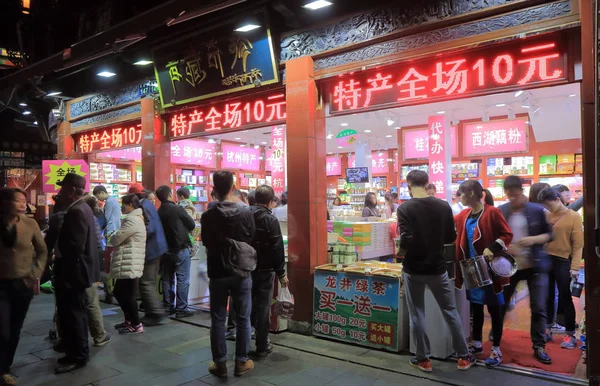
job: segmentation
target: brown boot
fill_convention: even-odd
[[[216,363],[211,361],[209,365],[209,373],[220,378],[227,378],[228,375],[227,364],[226,362]]]
[[[9,374],[4,374],[0,376],[0,385],[5,386],[16,386],[17,384],[16,378]]]
[[[245,362],[237,361],[235,362],[235,366],[234,375],[237,376],[241,376],[253,370],[254,368],[254,362],[250,359]]]

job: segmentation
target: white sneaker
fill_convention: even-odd
[[[565,327],[558,324],[559,323],[554,323],[551,328],[551,331],[554,333],[559,333],[557,334],[565,333]]]

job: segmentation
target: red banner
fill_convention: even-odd
[[[523,119],[516,120],[511,120],[484,122],[469,124],[465,124],[463,133],[464,143],[464,155],[469,156],[495,154],[511,154],[528,152],[528,123]]]
[[[141,121],[135,121],[133,122],[125,123],[115,126],[97,129],[74,134],[72,136],[77,147],[78,153],[88,153],[103,150],[111,150],[139,145],[141,144],[142,136]]]
[[[271,141],[272,160],[271,165],[272,188],[274,189],[276,195],[279,196],[286,190],[286,157],[285,153],[286,149],[286,141],[285,126],[276,126],[272,128]]]
[[[441,199],[445,198],[446,180],[446,167],[450,167],[450,165],[446,165],[446,160],[445,119],[446,118],[442,115],[428,117],[429,137],[429,177],[430,183],[434,184],[436,188],[436,197]]]

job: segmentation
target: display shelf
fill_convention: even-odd
[[[132,181],[112,180],[105,179],[103,180],[90,179],[90,183],[101,184],[128,184],[130,185],[134,183]]]

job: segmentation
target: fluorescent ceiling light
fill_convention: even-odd
[[[258,25],[249,23],[249,24],[244,25],[236,29],[235,28],[235,32],[248,32],[258,28],[260,28],[260,26]]]
[[[326,7],[330,6],[333,4],[329,1],[323,0],[316,0],[304,5],[303,7],[312,10],[317,10]]]
[[[383,152],[380,151],[378,154],[379,157],[382,157],[383,156]]]
[[[343,147],[342,146],[338,146],[338,149],[343,149]]]
[[[211,138],[208,140],[208,143],[214,144],[215,142],[215,140]]]
[[[369,129],[363,131],[366,133],[371,133],[371,130],[367,130]]]
[[[437,111],[437,114],[445,114],[445,110],[439,110],[441,111]]]
[[[38,122],[36,121],[34,121],[34,125],[38,125]]]
[[[19,103],[19,106],[25,107],[28,105],[25,103]]]
[[[117,74],[109,71],[103,71],[98,73],[97,72],[97,76],[108,78],[112,77],[116,75]]]
[[[500,103],[495,105],[497,106],[495,107],[503,107],[507,105],[504,103]]]
[[[255,149],[259,149],[261,147],[259,145],[255,145],[254,147]]]
[[[237,140],[241,140],[241,138],[239,137],[237,137],[233,139]]]
[[[25,115],[30,115],[31,113],[31,112],[26,110],[25,112],[24,110],[22,114]]]
[[[333,138],[333,135],[330,131],[326,137],[326,139],[327,139],[329,140]]]
[[[246,145],[245,144],[241,144],[240,147],[245,147]]]
[[[524,91],[520,90],[516,92],[515,91],[514,97],[518,97],[522,94],[524,93],[522,92]]]
[[[341,123],[341,126],[345,127],[348,126],[348,123]]]
[[[56,96],[62,94],[62,92],[58,91],[54,91],[49,93],[48,92],[47,96]]]
[[[265,145],[268,143],[264,141],[262,142],[260,143],[264,145]]]
[[[569,97],[576,97],[576,94],[570,94]]]
[[[388,126],[392,126],[393,125],[395,121],[389,118],[387,120],[387,124]]]
[[[527,109],[531,108],[530,107],[529,105],[523,105],[520,107]]]
[[[384,137],[388,138],[390,138],[394,137],[390,134],[389,134]]]
[[[153,61],[147,60],[140,60],[132,64],[139,66],[144,66],[149,65],[153,63]]]

